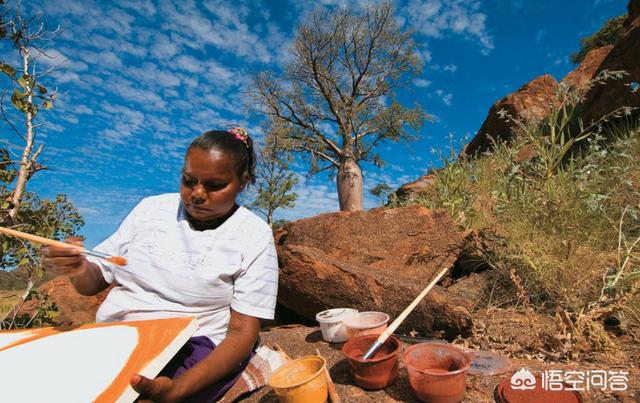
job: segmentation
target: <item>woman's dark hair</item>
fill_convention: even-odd
[[[207,151],[214,149],[232,155],[235,162],[238,177],[241,179],[246,175],[248,183],[255,183],[256,156],[252,138],[243,130],[233,129],[230,131],[225,131],[213,130],[205,132],[193,140],[187,150],[187,154],[193,148],[198,148]]]

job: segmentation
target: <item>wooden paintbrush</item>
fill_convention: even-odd
[[[366,360],[372,357],[375,353],[393,333],[400,325],[403,321],[412,311],[416,306],[445,274],[449,268],[444,268],[427,286],[411,303],[392,323],[378,338],[367,351],[362,358]]]
[[[36,243],[49,246],[55,246],[80,250],[81,253],[100,258],[120,266],[126,266],[127,262],[126,258],[119,256],[112,256],[99,252],[86,249],[67,243],[42,237],[3,227],[0,226],[0,233],[11,236],[24,239]]]

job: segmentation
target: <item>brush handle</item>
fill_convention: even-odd
[[[389,326],[378,338],[365,354],[362,358],[368,359],[373,355],[378,348],[380,348],[389,337],[412,311],[417,305],[444,275],[449,270],[448,266],[440,272],[427,286],[411,303]]]
[[[341,403],[341,400],[338,394],[334,383],[328,371],[328,369],[325,365],[325,377],[327,382],[329,398],[332,403]],[[317,355],[322,357],[322,355],[319,350],[320,349],[316,349],[316,353]],[[328,361],[327,364],[328,366]]]
[[[83,253],[94,256],[104,258],[110,257],[109,255],[105,255],[98,252],[87,250],[75,245],[64,242],[26,233],[19,231],[0,226],[0,233],[11,236],[24,239],[33,242],[48,246],[53,246],[74,249],[79,250]]]

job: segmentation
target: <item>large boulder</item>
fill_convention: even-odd
[[[596,75],[605,70],[612,71],[624,70],[627,74],[623,79],[607,81],[604,85],[596,85],[589,90],[581,107],[583,111],[583,121],[588,122],[597,121],[609,113],[623,106],[630,107],[640,107],[640,92],[637,88],[640,78],[640,0],[632,0],[628,5],[629,16],[625,22],[625,32],[618,40],[599,66]],[[635,87],[635,91],[631,90]]]
[[[545,74],[524,85],[520,89],[496,102],[491,108],[485,120],[476,135],[462,150],[461,156],[471,156],[491,150],[493,145],[492,139],[501,142],[508,142],[514,139],[518,132],[518,126],[512,121],[500,116],[499,112],[504,110],[513,118],[525,122],[533,123],[542,119],[549,113],[553,105],[552,101],[557,90],[558,83],[552,76]]]
[[[394,319],[409,304],[442,268],[453,266],[462,247],[463,235],[445,212],[416,206],[402,208],[325,214],[289,223],[275,235],[280,265],[280,285],[278,299],[280,304],[302,316],[313,320],[317,312],[333,307],[352,307],[361,310],[376,310],[386,312]],[[405,321],[400,331],[416,330],[428,334],[440,333],[449,338],[472,333],[472,322],[468,310],[468,302],[437,285]]]
[[[583,88],[592,79],[602,63],[613,47],[613,45],[607,45],[605,46],[593,49],[587,53],[583,60],[578,67],[569,73],[565,77],[562,81],[563,82],[574,88]]]
[[[403,185],[398,188],[395,192],[395,197],[400,200],[404,200],[412,198],[414,196],[427,192],[429,188],[433,186],[435,178],[435,173],[431,172],[422,176],[417,180]]]

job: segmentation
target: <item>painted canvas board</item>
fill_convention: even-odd
[[[14,403],[67,402],[71,403],[102,402],[132,402],[139,396],[129,385],[130,378],[135,372],[150,378],[154,378],[193,334],[197,327],[195,318],[182,317],[165,319],[93,324],[70,328],[46,328],[0,332],[0,376],[1,400]]]

